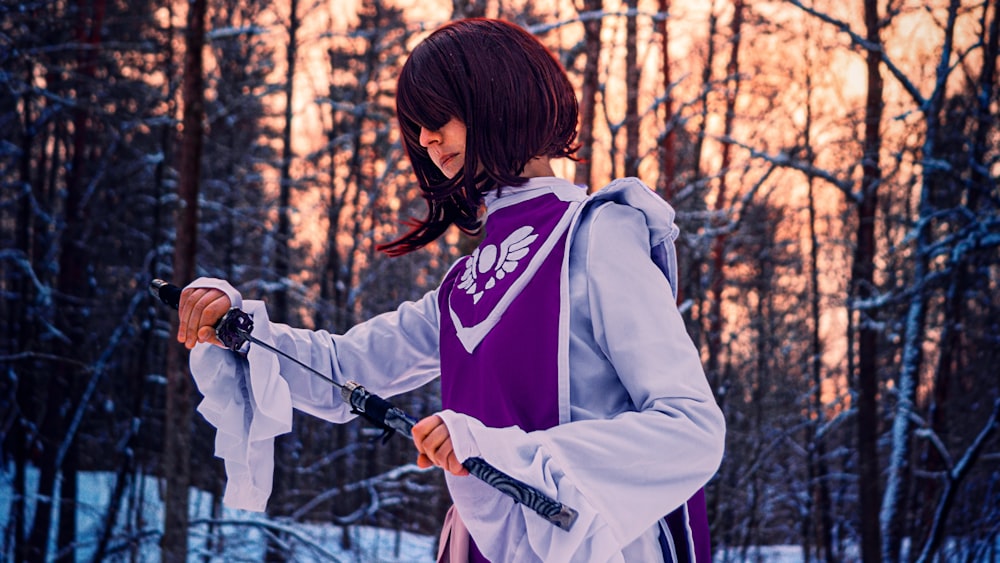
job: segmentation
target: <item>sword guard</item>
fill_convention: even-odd
[[[252,333],[253,327],[253,320],[250,315],[238,308],[232,308],[221,318],[216,327],[216,334],[220,341],[229,349],[235,352],[240,352],[247,342],[247,338],[243,335]]]

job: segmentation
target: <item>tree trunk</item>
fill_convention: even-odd
[[[820,332],[821,316],[821,299],[819,265],[819,235],[817,231],[817,208],[815,194],[817,180],[811,176],[808,180],[808,228],[810,240],[809,274],[810,282],[809,296],[810,306],[811,355],[810,366],[812,381],[811,411],[812,425],[807,427],[807,467],[810,492],[807,500],[811,505],[809,512],[808,526],[814,526],[818,550],[827,563],[835,563],[836,559],[833,544],[833,517],[829,491],[826,440],[818,435],[817,430],[822,428],[827,420],[823,400],[823,346]],[[804,143],[807,160],[810,166],[816,164],[812,145],[813,105],[812,58],[806,60],[809,67],[806,74],[806,121],[804,127]],[[806,545],[812,542],[807,532]],[[811,560],[811,556],[807,550],[806,559]],[[806,41],[811,40],[807,31]]]
[[[857,371],[855,385],[857,400],[858,458],[861,535],[861,558],[866,563],[880,562],[880,529],[879,525],[880,487],[880,475],[877,445],[879,429],[878,408],[877,331],[868,311],[862,310],[852,322],[856,327],[858,347]],[[862,167],[863,174],[858,212],[857,237],[851,276],[850,295],[852,303],[864,302],[873,295],[875,259],[876,255],[875,230],[879,187],[882,179],[879,165],[881,142],[880,126],[883,110],[883,84],[881,75],[879,54],[874,50],[868,50],[866,56],[867,80]],[[864,0],[864,16],[868,41],[880,46],[878,0]]]
[[[810,502],[815,502],[812,520],[815,523],[819,549],[827,563],[834,563],[835,559],[832,536],[833,522],[829,488],[827,479],[829,472],[826,459],[827,453],[825,439],[817,436],[816,430],[824,425],[826,421],[823,400],[822,341],[820,335],[820,298],[818,256],[819,241],[816,224],[815,180],[810,178],[808,191],[809,209],[809,230],[811,243],[810,254],[810,281],[811,352],[810,365],[812,380],[811,410],[814,421],[809,428],[807,445],[810,494]]]
[[[293,156],[292,143],[294,84],[297,56],[297,34],[300,23],[297,7],[297,0],[291,0],[289,7],[288,42],[286,46],[286,72],[284,88],[285,99],[284,122],[282,141],[283,147],[279,175],[279,195],[275,269],[278,287],[273,296],[273,306],[270,312],[277,322],[292,322],[288,295],[291,267],[291,191],[293,182],[290,169]],[[296,456],[296,436],[292,434],[276,438],[275,444],[272,500],[268,506],[268,514],[273,517],[288,514],[289,493],[295,489],[294,478],[295,472],[288,469]],[[272,563],[285,562],[288,556],[283,547],[286,543],[284,534],[279,533],[276,537],[269,535],[265,552],[265,561]]]
[[[198,226],[198,198],[203,140],[204,98],[203,53],[205,38],[206,0],[190,0],[188,7],[182,92],[183,104],[183,128],[180,152],[178,192],[179,207],[176,218],[176,232],[173,262],[173,277],[180,284],[186,284],[194,277]],[[166,484],[164,516],[164,534],[161,541],[161,559],[167,563],[181,563],[187,559],[188,513],[188,497],[191,480],[190,456],[193,418],[192,382],[187,370],[184,349],[171,338],[167,353],[167,374],[165,436],[163,460],[163,473]],[[172,324],[171,334],[177,333],[176,315]]]
[[[932,94],[924,114],[926,126],[922,155],[924,174],[922,179],[913,255],[914,269],[912,284],[913,289],[904,323],[904,342],[900,372],[896,382],[897,400],[891,435],[892,443],[885,490],[880,517],[882,538],[882,561],[899,561],[904,537],[908,534],[905,525],[906,514],[901,507],[910,491],[910,463],[913,433],[912,422],[923,359],[928,293],[924,288],[929,271],[928,263],[931,250],[934,207],[931,198],[937,183],[947,183],[939,166],[931,164],[938,160],[938,139],[945,92],[939,85]],[[947,84],[946,76],[950,73],[955,24],[959,8],[959,0],[950,0],[948,18],[944,28],[944,40],[937,70],[937,85]]]
[[[671,93],[671,60],[669,52],[669,19],[668,14],[671,5],[670,0],[659,0],[658,9],[662,24],[661,29],[661,47],[664,102],[664,118],[665,128],[660,141],[660,174],[658,190],[666,200],[671,201],[677,188],[676,155],[676,129],[678,122],[673,114],[673,97]],[[678,302],[684,301],[680,292],[680,284],[678,284]]]
[[[708,337],[708,356],[706,365],[709,378],[724,389],[727,385],[722,380],[720,365],[723,323],[721,308],[725,283],[725,257],[727,236],[723,233],[718,233],[714,241],[711,254],[712,278],[710,289],[710,303]],[[724,124],[724,137],[731,137],[735,113],[735,106],[739,90],[739,58],[744,5],[742,0],[735,0],[733,17],[730,28],[731,32],[730,57],[727,67],[727,82]],[[727,204],[728,192],[727,176],[731,163],[731,145],[725,142],[722,146],[721,168],[719,175],[719,188],[714,207],[719,227],[725,223],[721,217]]]
[[[83,238],[89,229],[90,217],[82,202],[87,186],[86,164],[88,140],[91,136],[90,117],[86,108],[90,106],[89,94],[94,84],[96,54],[99,47],[104,22],[105,4],[103,0],[95,0],[91,7],[93,13],[87,14],[88,4],[87,0],[78,0],[77,40],[85,46],[78,55],[79,74],[83,83],[77,92],[82,103],[74,112],[72,174],[67,175],[66,226],[62,234],[59,274],[57,284],[60,293],[71,299],[61,309],[62,330],[79,346],[70,354],[82,354],[86,349],[86,333],[83,329],[84,317],[79,311],[89,297],[88,269],[90,244]],[[77,440],[67,432],[73,409],[69,409],[65,418],[66,426],[62,432],[57,470],[61,475],[59,511],[60,515],[56,547],[57,560],[75,560],[77,475],[78,471]],[[80,397],[79,370],[66,362],[59,365],[57,379],[64,382],[63,390],[68,398]],[[75,399],[66,399],[72,404]]]
[[[968,289],[976,287],[985,287],[984,277],[977,265],[963,258],[951,267],[946,295],[943,326],[941,334],[940,354],[934,376],[933,392],[928,419],[932,432],[946,443],[949,431],[949,391],[955,383],[955,376],[964,369],[963,362],[968,351],[968,343],[964,341],[967,333]],[[973,115],[973,139],[971,145],[968,172],[972,179],[965,187],[965,207],[975,215],[980,215],[980,196],[988,191],[992,180],[978,164],[985,162],[988,149],[988,137],[992,129],[994,119],[990,107],[994,97],[998,52],[1000,46],[1000,3],[985,2],[982,7],[981,28],[983,48],[983,60],[976,90],[976,103]],[[922,529],[931,530],[933,525],[935,499],[943,489],[937,481],[925,484]],[[925,458],[928,471],[934,472],[946,470],[946,462],[932,444],[927,444]]]
[[[704,151],[704,143],[707,133],[709,114],[709,95],[713,88],[712,81],[713,67],[715,63],[715,37],[717,32],[718,18],[712,5],[709,16],[707,35],[707,46],[706,59],[702,70],[700,100],[699,106],[700,110],[698,129],[696,134],[693,159],[694,167],[693,181],[698,182],[703,179],[705,173],[702,167],[702,159]]]
[[[599,69],[601,50],[601,35],[603,18],[599,16],[586,18],[584,22],[584,67],[582,77],[580,105],[580,120],[578,141],[580,145],[574,179],[575,183],[593,188],[594,181],[592,166],[594,135],[593,130],[596,113],[596,100],[599,87]],[[583,0],[584,11],[593,14],[603,9],[603,0]]]
[[[286,47],[286,74],[284,88],[285,99],[284,120],[282,139],[283,148],[279,174],[280,183],[279,194],[278,222],[275,264],[275,273],[278,283],[278,287],[273,296],[273,304],[270,312],[277,322],[290,322],[289,313],[288,294],[290,268],[291,218],[291,195],[292,181],[290,171],[291,161],[293,157],[292,145],[293,103],[294,81],[297,53],[297,32],[299,25],[297,10],[297,0],[291,0],[289,7],[288,43]]]
[[[639,143],[640,117],[638,113],[638,99],[640,76],[640,70],[638,66],[636,13],[638,6],[638,0],[627,0],[628,14],[626,18],[626,47],[625,62],[626,112],[625,116],[626,144],[624,163],[624,175],[630,177],[638,177],[640,157],[639,152]]]
[[[94,74],[94,51],[103,21],[103,3],[97,1],[90,15],[87,2],[76,2],[77,17],[74,40],[82,47],[76,54],[73,81],[57,80],[50,87],[71,89],[78,102],[72,113],[72,130],[61,120],[54,121],[57,138],[53,143],[53,166],[60,149],[67,151],[71,173],[61,177],[54,168],[48,171],[53,185],[64,179],[64,190],[54,190],[62,199],[61,205],[51,207],[62,211],[58,245],[58,264],[55,285],[57,298],[52,311],[52,321],[62,338],[51,342],[50,355],[58,360],[49,366],[50,373],[44,393],[46,397],[41,426],[42,454],[39,464],[38,501],[29,540],[31,558],[47,559],[51,540],[53,511],[58,505],[59,515],[54,546],[57,560],[73,560],[72,548],[76,539],[76,460],[75,442],[69,434],[70,422],[78,392],[76,385],[82,363],[76,359],[87,350],[80,309],[86,305],[87,289],[88,244],[84,237],[88,230],[88,217],[83,201],[87,185],[87,141],[92,132],[87,108]]]
[[[32,424],[28,417],[35,394],[34,377],[20,378],[15,397],[18,412],[17,419],[10,434],[0,441],[0,445],[12,452],[14,463],[12,499],[9,511],[8,526],[12,531],[13,550],[16,562],[28,561],[28,548],[26,535],[27,461],[32,445],[29,441],[32,434]],[[20,154],[17,178],[20,188],[16,204],[17,213],[15,236],[15,248],[20,255],[21,267],[30,270],[34,269],[32,244],[33,234],[31,227],[33,223],[32,196],[34,189],[31,175],[35,128],[33,106],[33,92],[25,88],[20,97],[23,110],[18,120],[18,129],[20,133]],[[33,291],[28,272],[5,267],[3,271],[4,280],[11,279],[10,286],[18,298],[10,300],[10,315],[4,329],[12,350],[28,350],[34,334],[34,323],[30,321],[27,312]],[[32,75],[32,65],[25,65],[23,72],[28,78]],[[24,361],[24,366],[17,373],[28,372],[30,359]]]

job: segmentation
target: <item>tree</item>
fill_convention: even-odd
[[[666,125],[660,144],[660,166],[661,174],[657,184],[658,190],[668,202],[672,199],[678,186],[677,171],[677,130],[679,126],[674,110],[671,76],[671,59],[669,51],[670,38],[669,31],[669,22],[670,0],[659,0],[659,15],[661,26],[661,53],[664,99],[664,121]],[[682,301],[684,297],[679,292],[677,300]]]
[[[867,91],[865,108],[862,165],[863,177],[861,182],[854,256],[851,273],[850,296],[859,317],[849,325],[851,332],[856,328],[858,344],[855,386],[857,396],[860,518],[862,560],[871,563],[880,560],[880,529],[878,523],[878,513],[880,501],[878,442],[879,427],[878,404],[879,373],[877,363],[877,345],[878,335],[871,312],[856,306],[873,296],[876,247],[876,212],[881,181],[880,157],[883,102],[883,86],[878,53],[874,47],[866,53]],[[864,17],[867,41],[880,46],[880,19],[877,0],[864,0]]]
[[[628,11],[626,18],[625,92],[626,102],[625,116],[626,142],[624,164],[624,176],[638,177],[640,157],[639,150],[640,117],[638,113],[638,105],[640,74],[638,62],[637,31],[637,18],[638,0],[627,0],[626,4]]]
[[[198,225],[199,186],[201,179],[201,162],[203,142],[204,96],[203,55],[205,36],[207,0],[193,0],[188,6],[182,93],[184,105],[182,136],[178,169],[178,197],[180,204],[176,219],[176,233],[173,266],[173,277],[183,283],[194,278]],[[177,342],[168,347],[164,465],[164,474],[166,481],[164,534],[161,543],[162,560],[166,562],[181,562],[187,558],[188,516],[188,497],[191,480],[190,455],[193,411],[192,396],[192,380],[186,368],[182,348]],[[177,331],[177,320],[171,324],[171,332]]]
[[[803,523],[805,530],[803,534],[804,554],[808,561],[812,556],[810,549],[812,530],[815,529],[818,553],[824,555],[826,563],[832,563],[837,560],[832,537],[833,529],[831,499],[828,480],[829,475],[826,440],[820,436],[827,420],[823,398],[824,382],[822,355],[823,349],[820,326],[821,322],[821,301],[819,251],[820,242],[818,227],[816,191],[818,180],[813,177],[807,177],[808,187],[809,278],[810,354],[809,369],[811,373],[812,392],[809,401],[809,416],[815,423],[806,427],[806,438],[808,483],[810,488],[808,497],[810,506],[809,514]],[[811,66],[806,75],[806,118],[803,130],[803,143],[806,153],[805,158],[811,167],[816,163],[812,147],[812,108],[813,102],[812,73]],[[812,59],[807,53],[807,62]]]
[[[273,295],[273,315],[277,322],[290,322],[292,317],[288,294],[290,282],[292,233],[291,228],[291,200],[293,180],[290,171],[293,157],[292,142],[294,99],[294,90],[298,51],[298,31],[300,24],[297,0],[290,0],[288,17],[288,40],[286,44],[286,65],[284,85],[284,124],[282,132],[282,153],[279,171],[278,221],[276,237],[275,274],[277,281],[277,288]],[[276,500],[285,496],[296,486],[295,473],[291,467],[299,456],[300,444],[293,435],[277,437],[275,446],[274,489],[273,494]],[[266,562],[286,561],[286,557],[281,548],[286,542],[285,534],[268,535],[268,545],[266,549]],[[288,510],[276,502],[270,502],[267,512],[272,516],[283,516]]]
[[[795,5],[848,34],[853,44],[865,53],[869,77],[866,109],[862,191],[857,198],[859,217],[852,283],[853,308],[861,314],[858,324],[858,412],[862,550],[864,560],[898,561],[902,555],[902,539],[914,533],[906,516],[906,499],[912,498],[914,421],[920,419],[917,387],[925,372],[924,357],[929,319],[939,320],[949,325],[948,315],[936,315],[936,277],[931,257],[952,246],[948,236],[955,224],[946,219],[954,210],[947,208],[959,192],[956,169],[946,166],[948,151],[941,142],[947,85],[958,69],[966,68],[953,62],[984,46],[991,76],[995,60],[986,37],[960,53],[955,47],[957,22],[962,11],[958,2],[933,6],[943,16],[940,20],[941,43],[930,95],[924,95],[898,63],[888,56],[880,34],[901,11],[891,3],[884,18],[879,16],[875,3],[865,3],[865,37],[852,31],[849,24],[793,1]],[[902,186],[887,198],[895,207],[877,203],[887,177],[878,166],[884,133],[880,127],[885,99],[880,73],[883,68],[892,75],[922,121],[919,148],[913,150],[922,170],[911,181],[918,188],[911,194]],[[875,315],[882,310],[891,316],[893,302],[904,304],[899,321],[889,321],[902,333],[897,376],[891,383],[896,401],[893,412],[885,496],[877,503],[879,478],[878,452],[880,391],[878,341],[883,335]],[[885,209],[882,221],[891,226],[889,213],[899,208],[907,232],[897,244],[907,249],[906,270],[887,271],[892,296],[878,296],[874,262],[877,256],[875,240],[879,225],[879,208]],[[954,466],[945,489],[953,490],[950,480],[968,473]],[[989,416],[980,436],[990,435],[994,424]],[[946,387],[933,389],[933,395],[942,398],[948,382],[935,380]],[[933,554],[932,541],[926,544],[923,558]],[[975,142],[951,142],[947,146],[975,146]],[[940,357],[950,364],[951,351],[942,351]],[[968,452],[976,452],[980,442],[977,436]],[[936,440],[934,459],[944,451]],[[981,29],[988,36],[985,12]],[[947,493],[939,508],[949,503]],[[952,134],[967,139],[956,130]],[[940,522],[941,511],[933,519]],[[944,405],[935,403],[935,411]]]
[[[720,228],[712,243],[711,258],[711,270],[710,303],[707,315],[708,321],[706,329],[708,344],[706,368],[710,381],[715,381],[719,389],[725,389],[727,385],[721,366],[723,321],[722,314],[723,291],[725,284],[726,233],[724,228]],[[740,76],[740,65],[739,60],[742,38],[743,11],[744,7],[742,0],[734,0],[732,19],[730,23],[730,53],[726,68],[725,91],[724,127],[723,138],[730,138],[733,132],[736,102],[739,94]],[[724,220],[722,213],[728,204],[728,188],[727,179],[732,163],[731,157],[732,145],[724,142],[721,148],[722,153],[718,192],[715,197],[714,209],[720,221]],[[719,400],[724,405],[724,394]]]
[[[603,8],[603,0],[582,0],[582,6],[577,6],[577,10],[585,17],[583,21],[584,33],[583,65],[580,101],[580,123],[578,139],[580,147],[578,154],[579,160],[576,164],[574,181],[579,185],[594,186],[591,160],[593,155],[595,110],[597,94],[599,90],[599,68],[602,43],[601,39],[603,16],[599,13]]]

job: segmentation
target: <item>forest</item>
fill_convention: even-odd
[[[247,0],[1,0],[0,20],[0,485],[11,492],[0,537],[0,559],[12,561],[143,561],[156,545],[163,561],[190,561],[189,537],[205,537],[202,560],[222,560],[247,528],[263,529],[267,561],[293,561],[297,527],[315,523],[435,535],[450,501],[440,473],[416,468],[412,443],[396,438],[385,444],[361,421],[337,426],[296,413],[294,430],[276,445],[275,486],[265,521],[223,517],[223,462],[213,457],[213,430],[196,411],[200,397],[187,370],[187,352],[174,341],[176,315],[146,292],[154,277],[183,285],[201,275],[228,279],[248,298],[266,300],[272,320],[338,332],[433,289],[453,261],[475,248],[476,239],[454,230],[424,250],[393,259],[376,250],[425,212],[394,118],[394,80],[409,51],[427,33],[450,19],[488,15],[514,21],[539,37],[566,66],[580,101],[580,161],[555,162],[558,174],[594,190],[621,176],[638,176],[678,210],[680,276],[678,303],[728,425],[723,466],[706,488],[716,561],[751,561],[761,546],[795,546],[804,561],[1000,561],[1000,120],[1000,0]],[[437,389],[427,388],[392,399],[407,412],[424,415],[441,408]],[[82,506],[81,475],[109,475],[109,498],[99,506]],[[191,488],[212,498],[209,517],[191,518]],[[163,512],[149,513],[142,488],[155,481]],[[80,529],[79,511],[93,513],[97,529]]]

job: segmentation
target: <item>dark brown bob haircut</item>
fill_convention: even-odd
[[[431,243],[453,224],[471,234],[480,228],[479,209],[486,193],[506,186],[520,186],[528,180],[521,175],[528,161],[538,156],[574,158],[578,108],[575,92],[562,66],[536,37],[514,24],[498,20],[475,18],[454,21],[436,30],[414,49],[399,75],[397,87],[397,115],[406,151],[429,209],[425,219],[408,221],[413,230],[397,240],[379,247],[390,255],[401,255]],[[450,180],[439,170],[419,142],[421,127],[437,131],[453,117],[464,123],[467,130],[464,169]]]

